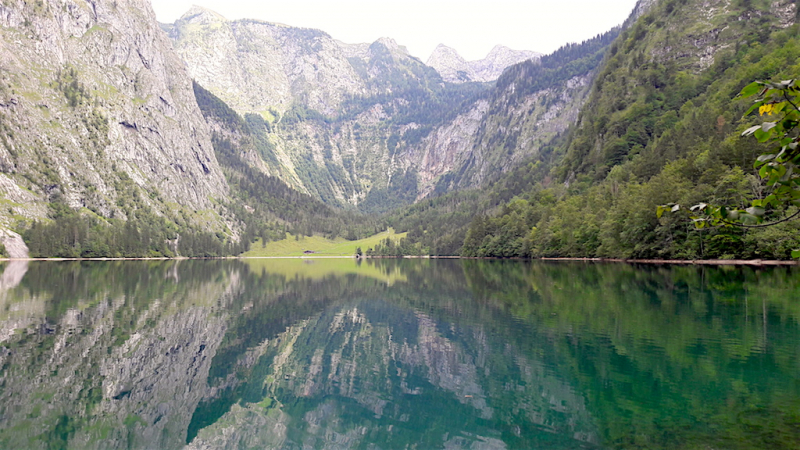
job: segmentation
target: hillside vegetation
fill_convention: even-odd
[[[656,206],[672,202],[691,205],[704,201],[719,204],[744,205],[749,198],[763,196],[765,186],[752,165],[764,147],[751,138],[741,138],[741,133],[758,119],[743,116],[751,102],[735,98],[743,87],[757,79],[790,79],[800,73],[800,44],[794,3],[758,1],[714,1],[711,9],[697,0],[666,0],[658,3],[612,44],[578,122],[564,138],[553,142],[553,153],[565,155],[538,179],[531,180],[528,173],[518,170],[505,179],[504,185],[518,185],[517,197],[489,216],[479,216],[471,223],[461,254],[468,256],[534,256],[652,258],[788,258],[800,244],[800,225],[796,220],[761,229],[726,228],[696,229],[685,213],[656,217]],[[534,171],[540,161],[531,163]],[[777,216],[787,211],[775,210]]]

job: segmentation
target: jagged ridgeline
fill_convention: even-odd
[[[791,249],[800,246],[800,230],[797,220],[762,229],[745,230],[740,228],[696,230],[685,215],[656,218],[656,205],[672,202],[690,205],[704,201],[738,206],[765,189],[752,164],[764,148],[753,139],[740,138],[741,132],[758,119],[743,116],[750,102],[735,98],[743,87],[755,80],[796,78],[799,71],[798,5],[789,1],[731,1],[663,0],[654,4],[613,42],[576,125],[552,148],[565,157],[535,179],[518,170],[500,184],[518,187],[519,198],[506,204],[496,216],[474,220],[463,249],[464,255],[662,258],[789,258]],[[533,186],[518,182],[513,179],[534,181]]]
[[[498,80],[489,97],[488,107],[481,119],[476,135],[474,147],[464,166],[460,170],[443,178],[437,187],[440,193],[456,187],[466,187],[491,184],[522,161],[533,156],[542,159],[547,157],[541,154],[542,147],[561,134],[575,121],[588,93],[588,89],[608,47],[619,36],[620,28],[616,28],[581,43],[567,44],[551,54],[514,65],[505,70]]]

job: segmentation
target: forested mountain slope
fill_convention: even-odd
[[[800,229],[796,221],[759,229],[732,228],[696,230],[686,215],[676,214],[657,219],[655,206],[672,202],[690,205],[703,201],[740,206],[749,198],[763,196],[764,184],[753,169],[753,161],[764,148],[753,139],[740,137],[742,131],[758,119],[743,116],[750,102],[734,98],[744,86],[758,79],[791,79],[800,72],[797,61],[800,56],[796,3],[787,1],[662,0],[615,40],[577,123],[564,138],[553,143],[554,153],[566,155],[528,188],[521,189],[519,198],[507,204],[496,217],[475,219],[463,247],[464,255],[613,257],[640,258],[789,258],[791,249],[800,246]]]
[[[581,43],[568,44],[536,61],[527,61],[508,68],[486,98],[483,111],[474,129],[473,147],[460,169],[445,174],[437,182],[435,196],[389,214],[387,221],[399,230],[410,231],[402,248],[377,248],[376,253],[392,254],[413,253],[427,253],[439,255],[459,255],[469,223],[478,215],[491,213],[517,195],[527,191],[541,182],[551,183],[550,169],[564,158],[560,146],[589,94],[592,80],[603,63],[608,48],[622,30],[629,26],[652,5],[652,1],[640,1],[628,20],[620,27]]]

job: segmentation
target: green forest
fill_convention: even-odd
[[[657,206],[672,203],[687,205],[706,203],[744,207],[750,200],[767,198],[771,190],[753,166],[768,146],[742,134],[752,124],[761,124],[761,118],[745,114],[753,101],[737,95],[754,80],[787,80],[799,73],[800,42],[796,25],[780,30],[765,21],[739,22],[735,18],[757,2],[739,2],[740,11],[731,11],[727,25],[739,28],[741,42],[728,52],[721,52],[713,64],[701,73],[677,60],[668,63],[644,62],[648,50],[663,38],[663,19],[675,24],[692,12],[675,6],[682,2],[664,2],[613,43],[577,126],[554,147],[564,158],[550,167],[550,177],[535,183],[492,214],[477,217],[470,225],[461,254],[468,256],[499,256],[703,259],[716,258],[791,258],[791,251],[800,247],[800,222],[788,221],[761,228],[745,228],[737,226],[697,227],[688,210],[657,216]],[[767,222],[795,213],[797,206],[790,201],[770,208],[766,213]],[[788,182],[796,190],[796,179]]]

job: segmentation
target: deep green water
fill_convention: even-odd
[[[0,449],[238,448],[701,449],[798,449],[800,441],[800,269],[768,269],[490,261],[348,260],[253,260],[249,261],[92,262],[16,262],[0,266]]]

